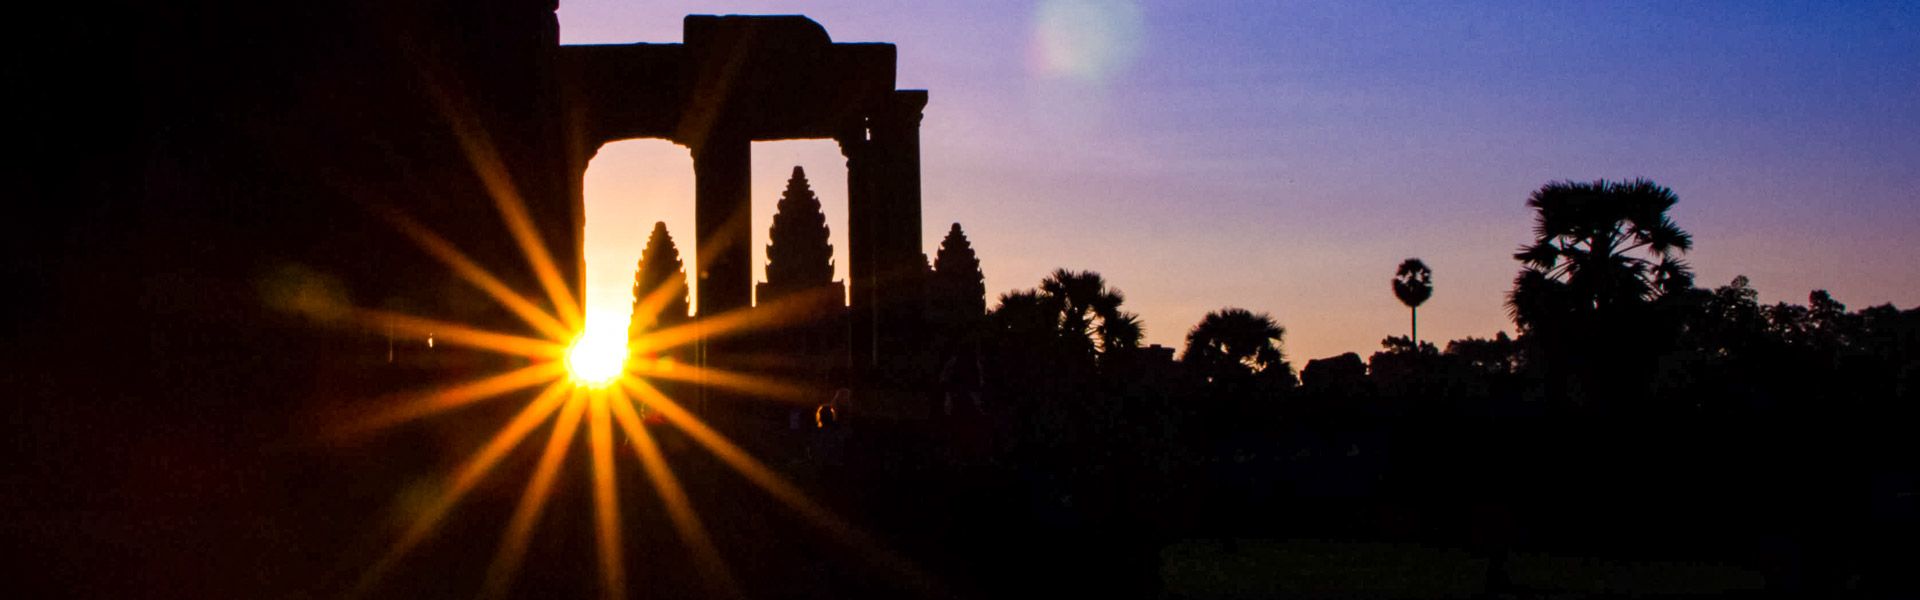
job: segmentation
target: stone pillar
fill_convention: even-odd
[[[712,316],[750,307],[752,286],[750,240],[751,185],[750,181],[751,143],[746,137],[711,136],[692,147],[695,176],[695,236],[693,270],[698,296],[695,310],[696,324]],[[702,329],[695,348],[694,363],[705,368],[726,368],[726,345],[710,339]],[[704,381],[699,381],[695,410],[708,419],[714,418],[709,406],[716,392]]]
[[[871,369],[913,351],[911,344],[920,328],[920,306],[923,294],[919,280],[924,261],[921,247],[919,141],[918,127],[926,100],[925,91],[895,91],[869,118],[836,138],[848,160],[848,225],[851,361],[856,370]]]
[[[875,218],[869,225],[869,237],[874,240],[873,259],[878,267],[873,293],[876,309],[874,329],[876,364],[888,361],[896,362],[889,370],[903,375],[904,360],[912,358],[921,350],[924,306],[924,285],[922,274],[926,263],[921,237],[921,188],[919,126],[928,95],[922,90],[893,91],[883,108],[869,120],[871,150],[874,155],[876,197]]]
[[[849,364],[857,371],[872,367],[875,354],[874,333],[876,304],[874,295],[876,274],[879,270],[874,258],[876,241],[872,232],[874,223],[880,219],[874,178],[878,170],[873,163],[875,159],[864,122],[851,127],[836,138],[847,161],[848,185],[848,221],[847,244],[849,256],[848,294]]]
[[[745,137],[709,139],[692,148],[695,177],[695,200],[696,206],[694,274],[698,298],[695,312],[698,317],[704,318],[750,306],[752,285],[750,245],[750,143]]]

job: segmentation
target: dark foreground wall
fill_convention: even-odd
[[[312,415],[338,399],[457,376],[481,366],[409,363],[407,351],[421,340],[400,339],[397,361],[388,362],[389,339],[378,332],[314,324],[313,300],[334,300],[509,329],[518,323],[476,297],[367,208],[396,207],[451,240],[518,290],[539,289],[499,220],[458,132],[487,138],[502,174],[524,194],[564,273],[577,270],[574,217],[565,171],[546,64],[558,42],[553,0],[369,0],[336,2],[35,3],[9,9],[5,62],[9,153],[0,258],[0,532],[9,547],[4,588],[11,597],[273,597],[329,593],[385,531],[370,524],[412,474],[431,472],[443,461],[429,433],[398,438],[413,454],[314,445]]]

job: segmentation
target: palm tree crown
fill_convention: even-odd
[[[1187,334],[1187,344],[1181,360],[1200,369],[1211,377],[1229,374],[1247,375],[1260,373],[1283,363],[1284,356],[1280,348],[1284,331],[1270,315],[1237,308],[1225,308],[1208,314]]]
[[[990,316],[995,328],[1016,337],[1038,335],[1047,338],[1069,353],[1091,358],[1138,347],[1144,331],[1138,316],[1120,309],[1125,297],[1117,290],[1110,288],[1098,273],[1087,271],[1078,272],[1060,269],[1045,278],[1038,289],[1009,292],[1001,296],[999,305]]]
[[[1137,315],[1119,309],[1125,298],[1120,291],[1109,287],[1097,272],[1058,269],[1040,284],[1039,299],[1050,317],[1055,318],[1055,330],[1075,342],[1084,341],[1086,347],[1104,355],[1117,350],[1137,347],[1144,330]]]
[[[1534,242],[1513,255],[1524,266],[1509,297],[1509,310],[1521,327],[1529,327],[1556,313],[1593,311],[1646,302],[1692,286],[1691,270],[1678,256],[1691,248],[1691,237],[1666,215],[1679,199],[1671,190],[1643,178],[1627,182],[1600,180],[1589,183],[1566,181],[1549,183],[1533,193],[1526,204],[1535,210]]]
[[[1431,270],[1418,258],[1409,258],[1402,262],[1397,269],[1391,286],[1396,297],[1410,309],[1410,339],[1417,347],[1417,307],[1431,297],[1433,286]]]
[[[1400,264],[1393,279],[1392,288],[1395,295],[1401,302],[1410,308],[1416,308],[1430,298],[1433,290],[1432,272],[1419,258],[1408,258]]]

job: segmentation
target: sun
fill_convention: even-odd
[[[577,338],[569,348],[566,357],[566,366],[571,380],[577,385],[592,387],[604,387],[614,382],[624,374],[628,351],[624,335],[615,335],[591,329]]]

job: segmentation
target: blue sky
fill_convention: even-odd
[[[951,222],[963,223],[982,259],[990,294],[1033,286],[1053,267],[1099,270],[1146,320],[1148,341],[1175,346],[1207,310],[1235,306],[1272,313],[1288,330],[1285,350],[1293,361],[1377,349],[1380,338],[1405,332],[1406,314],[1387,286],[1400,259],[1419,256],[1435,269],[1436,294],[1421,310],[1421,337],[1438,341],[1511,329],[1500,301],[1518,267],[1509,254],[1530,236],[1526,194],[1549,180],[1649,177],[1682,197],[1673,218],[1697,238],[1692,261],[1704,285],[1747,274],[1766,300],[1803,302],[1810,289],[1826,288],[1851,306],[1920,304],[1920,109],[1920,4],[1847,2],[1474,3],[1256,2],[562,2],[559,14],[564,43],[678,42],[684,14],[807,14],[839,41],[886,41],[900,46],[899,84],[931,91],[922,131],[926,239],[930,253]],[[625,287],[650,223],[664,219],[690,253],[692,172],[685,151],[657,140],[603,148],[588,170],[590,306],[624,308]],[[757,143],[754,169],[757,252],[788,171],[804,164],[826,206],[838,250],[844,252],[844,166],[831,142]]]

